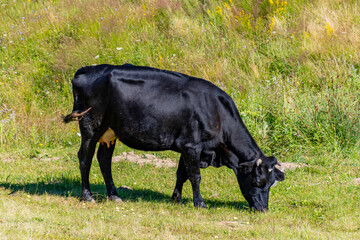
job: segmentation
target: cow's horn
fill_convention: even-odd
[[[277,159],[276,164],[277,165],[280,167],[281,167],[281,165],[279,161]]]
[[[257,167],[259,167],[262,162],[262,159],[259,158],[256,162]]]

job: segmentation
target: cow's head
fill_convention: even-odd
[[[249,204],[251,209],[258,211],[267,211],[268,209],[269,191],[271,186],[277,181],[283,181],[285,177],[283,172],[274,166],[276,165],[280,165],[276,158],[273,156],[269,157],[264,157],[251,162],[247,162],[239,164],[237,171],[237,177],[242,193]]]

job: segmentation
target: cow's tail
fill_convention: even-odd
[[[92,107],[88,108],[88,109],[84,111],[79,113],[78,111],[74,111],[71,113],[65,116],[63,116],[63,121],[65,124],[70,122],[73,121],[80,121],[83,116],[88,112],[90,111]]]

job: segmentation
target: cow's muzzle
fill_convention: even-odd
[[[268,208],[263,207],[261,206],[260,208],[252,207],[251,208],[252,211],[257,212],[263,213],[268,211]]]

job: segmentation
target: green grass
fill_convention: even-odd
[[[4,239],[39,238],[119,238],[206,239],[210,238],[269,239],[359,239],[359,185],[354,184],[353,179],[359,178],[360,156],[360,70],[360,27],[359,3],[355,1],[318,0],[314,1],[253,1],[197,1],[191,0],[83,1],[15,1],[0,2],[0,235]],[[172,70],[207,79],[225,90],[234,100],[248,129],[267,155],[275,154],[279,160],[309,164],[304,168],[288,171],[284,181],[271,191],[270,213],[253,215],[246,210],[247,204],[241,195],[232,173],[224,168],[203,170],[202,194],[211,208],[204,210],[193,209],[190,185],[186,185],[184,204],[180,206],[171,203],[170,198],[175,182],[175,169],[161,169],[122,162],[114,164],[115,184],[131,186],[134,190],[120,193],[126,203],[118,206],[105,200],[105,188],[96,160],[91,173],[92,188],[97,194],[98,204],[82,204],[77,199],[80,194],[80,176],[76,155],[80,140],[77,124],[62,125],[60,116],[70,112],[72,108],[71,80],[76,70],[83,66],[102,63],[121,64],[126,62]],[[178,153],[156,153],[157,157],[178,159]],[[131,150],[118,144],[116,154]]]
[[[130,186],[132,190],[119,190],[119,194],[125,202],[117,205],[106,200],[106,191],[97,161],[94,162],[90,176],[92,190],[97,200],[96,204],[79,202],[81,190],[77,160],[74,154],[66,155],[76,149],[67,149],[59,152],[49,152],[41,158],[16,158],[5,162],[0,160],[0,236],[4,239],[82,239],[86,238],[95,239],[147,239],[151,238],[168,239],[226,239],[230,238],[241,239],[358,239],[360,235],[359,192],[360,188],[352,182],[357,175],[360,168],[343,164],[332,166],[311,165],[286,172],[287,180],[272,188],[270,196],[270,212],[263,214],[255,214],[248,211],[248,205],[240,193],[234,173],[226,168],[209,168],[202,171],[201,191],[209,209],[193,209],[191,186],[185,183],[183,204],[179,205],[172,203],[171,196],[175,181],[175,168],[157,168],[150,165],[140,166],[134,163],[118,162],[113,164],[114,180],[117,186]],[[332,161],[324,156],[323,161]]]

